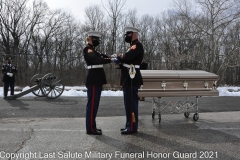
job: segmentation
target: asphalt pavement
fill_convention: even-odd
[[[185,103],[185,98],[162,98],[160,103],[167,108],[161,111],[161,121],[159,124],[157,113],[152,120],[152,98],[147,98],[143,101],[139,101],[139,129],[137,134],[129,135],[120,135],[120,128],[123,128],[126,120],[123,102],[123,97],[102,97],[100,103],[97,119],[97,126],[103,130],[103,135],[87,135],[85,128],[85,109],[87,100],[86,97],[63,97],[53,100],[37,97],[27,97],[9,101],[0,98],[0,160],[11,159],[31,160],[38,159],[56,160],[65,159],[147,159],[205,159],[238,160],[240,156],[240,97],[200,97],[198,106],[199,116],[198,121],[194,121],[192,117],[195,112],[195,107],[189,118],[185,118],[182,108],[174,107],[174,103],[177,106],[179,100]],[[195,98],[190,98],[190,105],[194,106]]]

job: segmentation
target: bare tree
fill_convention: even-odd
[[[104,14],[99,5],[92,5],[88,7],[85,10],[86,17],[86,21],[85,23],[88,28],[89,26],[89,30],[101,30],[103,29],[104,15]]]
[[[154,25],[154,17],[147,14],[145,15],[143,15],[139,21],[139,23],[136,27],[140,29],[140,31],[139,36],[142,43],[144,47],[145,52],[144,59],[145,61],[149,63],[149,68],[152,68],[152,63],[151,63],[154,58],[155,53],[156,55],[157,39],[156,28]]]
[[[139,24],[138,19],[139,21],[137,14],[137,9],[135,8],[136,9],[129,10],[127,14],[128,22],[130,26],[138,26],[138,22]]]
[[[108,15],[111,19],[111,27],[112,27],[111,31],[112,39],[111,37],[112,45],[112,52],[110,53],[116,53],[116,37],[118,28],[118,24],[119,20],[118,20],[122,14],[122,9],[123,11],[126,0],[108,0],[107,5],[103,5],[104,8],[108,14]]]
[[[5,35],[8,35],[8,33],[11,35],[12,43],[10,46],[10,42],[7,42],[10,47],[12,44],[12,49],[13,55],[19,54],[19,47],[21,36],[25,35],[23,39],[28,41],[36,24],[39,23],[39,19],[41,18],[43,12],[46,8],[45,7],[45,3],[39,2],[38,3],[34,1],[33,4],[33,10],[31,11],[26,5],[28,0],[3,0],[1,4],[1,13],[0,15],[2,32],[4,29],[5,33],[6,34],[2,33],[2,37],[6,39]],[[26,32],[30,32],[27,36]],[[7,49],[8,51],[11,49]],[[7,48],[7,43],[6,46]],[[11,53],[6,53],[9,54]]]
[[[46,8],[46,4],[40,1],[39,2],[33,1],[32,6],[32,8],[27,7],[27,0],[3,0],[1,4],[0,23],[0,36],[2,40],[1,42],[1,46],[4,52],[9,55],[14,55],[15,57],[15,62],[18,67],[19,72],[20,72],[28,67],[27,62],[27,56],[23,57],[25,66],[21,65],[18,65],[19,64],[23,62],[20,62],[20,56],[23,56],[28,53],[28,50],[29,42],[31,38],[34,31],[35,26],[39,23]],[[24,77],[21,73],[17,78],[22,81],[28,78],[27,72]]]
[[[196,8],[200,8],[201,10],[200,11],[194,10],[196,11],[193,10],[195,7],[191,7],[189,1],[185,0],[179,0],[175,2],[178,7],[178,11],[179,15],[183,16],[189,19],[189,21],[197,27],[200,31],[204,33],[204,35],[209,41],[208,47],[209,51],[209,53],[206,58],[207,58],[208,66],[207,70],[211,72],[216,72],[216,66],[217,58],[220,53],[220,45],[223,38],[226,32],[228,26],[229,26],[234,23],[239,19],[240,15],[239,1],[237,0],[195,0],[196,3]],[[203,23],[196,23],[200,21],[195,21],[196,19],[200,19],[204,20]]]
[[[219,65],[217,74],[221,75],[220,76],[219,84],[220,83],[222,83],[224,79],[230,81],[231,81],[232,86],[234,84],[238,84],[239,82],[239,76],[240,70],[239,72],[240,60],[240,36],[239,38],[240,32],[240,21],[233,25],[229,26],[227,31],[222,39],[221,44],[221,50],[219,55],[217,55],[218,63]],[[230,75],[228,76],[228,78],[226,74]],[[231,72],[231,71],[235,71],[236,72]]]
[[[64,12],[60,10],[57,10],[50,12],[45,16],[45,20],[44,23],[39,24],[36,29],[34,34],[32,37],[32,46],[34,53],[34,55],[36,55],[38,59],[36,70],[40,70],[40,73],[44,72],[43,71],[43,60],[46,60],[48,66],[50,65],[51,53],[53,50],[53,45],[55,41],[60,43],[62,43],[58,41],[59,38],[55,35],[60,35],[62,31],[61,30],[61,29],[67,21],[68,17],[68,15]],[[49,69],[51,67],[46,67]]]
[[[102,37],[101,45],[99,47],[100,52],[105,53],[106,51],[104,46],[106,45],[105,39],[107,38],[106,24],[104,11],[101,9],[99,5],[91,5],[85,9],[86,19],[84,27],[85,29],[84,33],[85,33],[90,30],[96,30],[102,32],[103,36]]]

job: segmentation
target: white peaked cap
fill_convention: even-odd
[[[88,33],[87,31],[87,36],[92,36],[99,37],[100,38],[102,34],[101,32],[97,31],[89,31]]]
[[[125,34],[127,32],[139,32],[139,29],[138,29],[134,27],[125,27],[124,30]]]

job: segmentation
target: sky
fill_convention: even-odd
[[[65,90],[66,89],[62,94],[61,96],[68,97],[87,97],[86,87],[84,86],[65,86]],[[217,89],[219,92],[219,96],[231,96],[235,97],[240,96],[240,87],[226,86],[222,86],[224,87],[218,87]],[[123,96],[123,92],[121,91],[113,91],[107,90],[109,91],[102,91],[101,97],[102,96],[119,96]],[[32,93],[30,93],[24,96],[22,97],[37,97]],[[3,87],[0,87],[0,97],[3,97]],[[25,87],[21,90],[24,91],[30,89],[30,87],[28,86],[26,87]],[[20,91],[15,91],[15,95],[16,94],[20,93]],[[9,93],[8,95],[10,95],[10,90]]]
[[[71,12],[73,16],[82,22],[84,22],[85,18],[85,8],[93,4],[98,4],[102,6],[102,2],[104,5],[109,0],[44,0],[48,5],[50,9],[62,9],[66,11]],[[175,0],[126,0],[125,8],[127,8],[123,11],[129,11],[127,10],[136,8],[137,10],[137,14],[141,16],[142,15],[146,14],[153,15],[153,16],[159,14],[166,9],[171,7],[172,5],[173,7],[173,1]]]

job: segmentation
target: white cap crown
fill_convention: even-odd
[[[88,33],[87,31],[87,36],[93,36],[101,38],[102,34],[101,32],[97,31],[89,31]]]
[[[139,29],[138,29],[134,27],[125,27],[124,30],[125,33],[130,32],[139,32]]]

